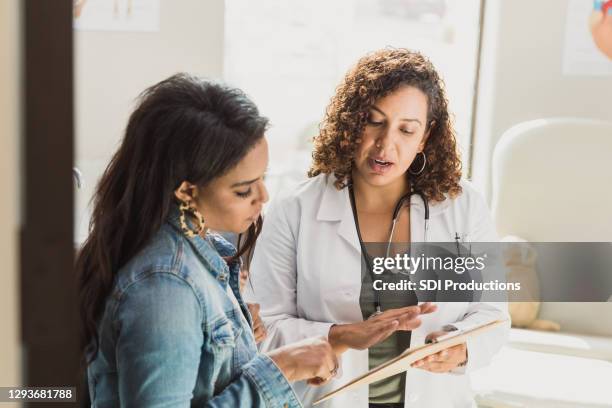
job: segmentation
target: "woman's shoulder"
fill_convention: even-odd
[[[481,192],[471,181],[463,179],[459,183],[461,187],[462,191],[460,195],[457,198],[466,202],[470,205],[480,205],[486,202],[483,194]]]
[[[330,188],[330,176],[325,174],[321,174],[314,177],[308,178],[298,183],[294,186],[276,194],[272,201],[268,210],[266,213],[278,211],[282,209],[285,212],[293,213],[297,211],[301,212],[318,204],[328,188]],[[333,189],[333,183],[331,181]]]
[[[447,193],[445,201],[437,202],[432,204],[433,211],[438,212],[443,212],[452,208],[467,211],[481,211],[484,209],[489,210],[484,196],[474,184],[468,180],[462,179],[459,183],[462,191],[454,197],[450,197]]]
[[[212,247],[208,248],[209,244],[204,244],[206,251],[200,250],[196,251],[184,236],[171,225],[165,223],[143,249],[120,269],[115,279],[113,290],[113,296],[120,303],[125,294],[146,289],[156,288],[163,291],[165,287],[174,292],[180,289],[185,296],[195,296],[200,304],[204,305],[217,276],[212,273],[213,270],[218,270],[220,274],[228,272],[230,268],[223,268],[224,262],[220,255],[216,253]]]
[[[328,185],[330,175],[324,174],[319,174],[319,175],[305,179],[299,182],[294,186],[283,191],[278,194],[277,202],[286,202],[310,200],[323,194]]]
[[[448,216],[452,217],[456,220],[457,226],[461,225],[472,241],[487,242],[493,242],[497,240],[497,236],[489,207],[484,196],[476,186],[471,182],[463,179],[460,183],[462,191],[458,196],[445,200],[448,212]]]
[[[164,224],[153,236],[145,246],[123,266],[119,270],[115,282],[115,286],[118,291],[124,291],[135,282],[161,274],[171,274],[184,281],[183,263],[184,264],[185,249],[183,239],[171,226]]]

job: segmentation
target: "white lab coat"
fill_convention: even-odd
[[[260,303],[262,318],[268,330],[268,336],[261,346],[264,351],[313,336],[327,335],[332,324],[353,323],[363,320],[359,303],[361,283],[360,249],[347,189],[337,190],[333,184],[334,176],[319,175],[300,184],[296,190],[273,202],[266,213],[263,229],[258,241],[251,267],[251,284],[247,283],[245,295],[248,301]],[[405,407],[475,407],[467,373],[480,367],[487,365],[506,340],[509,327],[504,326],[467,342],[468,365],[449,374],[437,374],[411,368],[407,371]],[[453,242],[456,233],[473,242],[490,242],[498,240],[485,201],[468,182],[462,182],[463,192],[459,197],[430,205],[430,217],[428,242]],[[423,344],[425,336],[447,324],[452,324],[458,328],[497,318],[507,318],[506,303],[448,303],[438,304],[438,310],[434,313],[422,316],[422,325],[412,333],[411,346]],[[368,370],[368,352],[351,349],[342,355],[340,375],[325,386],[312,387],[303,382],[294,383],[294,388],[306,407],[311,406],[314,400]],[[318,406],[335,407],[368,408],[368,386],[352,391],[344,393]],[[410,204],[411,241],[424,242],[424,207],[421,199],[413,194]]]

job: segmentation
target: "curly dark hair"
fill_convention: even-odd
[[[462,192],[459,183],[461,176],[461,164],[454,131],[448,109],[448,103],[444,88],[444,83],[429,60],[420,53],[406,49],[386,48],[371,53],[361,58],[355,66],[348,72],[332,98],[320,127],[319,135],[314,138],[313,162],[307,176],[312,177],[322,174],[334,174],[336,188],[343,189],[350,181],[354,153],[363,133],[371,107],[381,98],[406,85],[415,87],[423,92],[428,98],[428,110],[427,127],[431,131],[423,151],[428,161],[425,170],[418,176],[407,174],[414,189],[423,193],[431,201],[436,202],[444,201],[446,196],[455,197]]]

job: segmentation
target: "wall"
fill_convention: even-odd
[[[562,65],[566,13],[569,0],[486,0],[485,12],[481,77],[479,88],[474,151],[473,178],[478,187],[490,197],[491,192],[490,167],[493,148],[505,130],[522,121],[554,116],[595,118],[612,121],[611,97],[612,93],[612,77],[563,76]]]
[[[182,0],[178,2],[171,0],[161,0],[160,32],[131,32],[75,31],[75,45],[76,166],[83,172],[84,182],[82,190],[76,193],[75,238],[79,243],[86,237],[88,218],[87,206],[97,181],[118,145],[128,118],[134,106],[134,100],[145,88],[177,72],[182,71],[213,78],[222,77],[224,0]]]
[[[20,191],[18,170],[19,166],[20,114],[20,0],[2,0],[0,4],[0,58],[3,62],[0,66],[0,190],[3,196],[0,200],[0,270],[3,282],[0,286],[0,323],[2,327],[0,339],[0,386],[14,386],[21,385],[20,354],[20,339],[18,286],[19,270],[18,266],[19,214]]]

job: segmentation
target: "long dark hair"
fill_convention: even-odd
[[[254,103],[241,91],[219,83],[204,80],[185,74],[177,74],[143,91],[140,96],[138,105],[129,120],[122,143],[110,162],[97,186],[93,201],[93,211],[89,228],[90,232],[77,257],[76,268],[78,278],[81,332],[81,345],[85,362],[90,362],[98,352],[99,344],[97,326],[118,270],[144,247],[165,221],[174,199],[174,192],[184,180],[202,186],[234,167],[264,135],[268,120],[260,115]],[[262,221],[261,216],[239,240],[238,253],[228,261],[234,262],[244,253],[251,250],[261,229]]]

